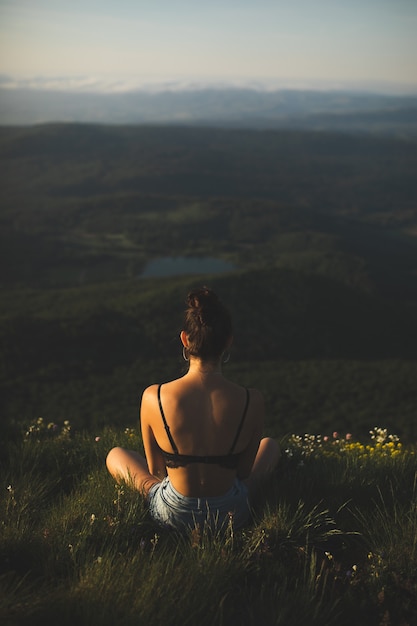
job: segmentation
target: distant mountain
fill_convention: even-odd
[[[228,126],[247,128],[296,128],[312,130],[332,130],[352,132],[380,132],[390,134],[417,135],[417,95],[398,96],[344,91],[278,90],[270,91],[252,88],[225,88],[204,87],[180,89],[143,90],[107,93],[83,91],[1,87],[0,92],[0,125],[28,125],[52,122],[70,122],[112,124],[166,124]]]

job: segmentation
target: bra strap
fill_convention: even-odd
[[[164,413],[161,401],[160,392],[162,384],[159,384],[158,389],[158,401],[162,419],[163,421],[164,427],[173,450],[174,454],[178,455],[179,454],[178,449],[175,443],[171,434],[169,426],[167,423]]]

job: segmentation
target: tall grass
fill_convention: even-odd
[[[157,527],[150,518],[143,498],[126,486],[115,485],[104,466],[105,453],[116,444],[140,449],[141,439],[131,428],[122,433],[108,428],[98,434],[73,433],[68,422],[61,428],[38,421],[14,441],[3,442],[1,451],[0,554],[0,622],[12,626],[42,623],[112,625],[241,624],[291,625],[396,624],[417,624],[417,460],[415,448],[402,448],[400,442],[377,428],[368,444],[354,442],[351,437],[291,436],[282,441],[283,459],[275,475],[265,484],[254,508],[254,521],[242,531],[235,531],[231,524],[223,534],[194,530],[183,536]]]

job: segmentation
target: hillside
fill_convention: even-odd
[[[293,430],[347,428],[365,433],[378,422],[407,439],[415,439],[417,340],[414,330],[417,308],[417,181],[417,153],[415,140],[329,133],[134,126],[50,125],[25,128],[12,127],[0,129],[2,290],[0,310],[2,426],[43,416],[50,421],[69,418],[79,426],[135,423],[140,392],[148,384],[181,372],[177,339],[185,291],[197,282],[209,282],[230,306],[235,317],[235,344],[228,372],[239,381],[261,387],[269,403],[268,428],[275,436]],[[216,257],[228,261],[236,269],[220,275],[145,279],[139,277],[148,260],[167,256]]]

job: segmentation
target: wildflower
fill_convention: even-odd
[[[62,428],[59,437],[61,439],[69,439],[71,435],[71,432],[72,428],[70,424],[69,420],[64,420]]]
[[[326,442],[330,439],[329,438],[328,436],[324,436],[323,439],[324,442]]]
[[[111,528],[117,525],[118,523],[117,519],[110,516],[106,516],[104,519],[104,521],[106,521],[109,527],[110,528]]]
[[[234,514],[232,511],[229,511],[228,514],[228,528],[230,535],[230,539],[233,540],[234,536],[234,530],[233,526]]]
[[[99,442],[101,438],[99,437],[101,436],[97,436],[96,438],[95,436],[95,442]]]
[[[96,560],[96,561],[99,565],[102,561],[102,557],[100,556],[98,556]]]
[[[377,444],[381,444],[385,442],[387,438],[388,434],[388,433],[387,429],[383,429],[376,426],[375,427],[375,428],[369,432],[371,436],[371,439],[376,440]]]
[[[90,524],[93,524],[95,522],[96,518],[95,514],[93,514],[95,513],[91,514],[90,520]]]
[[[7,490],[9,492],[9,496],[8,500],[6,504],[6,513],[7,511],[8,513],[10,506],[16,507],[17,503],[14,493],[14,489],[12,485],[8,485]]]
[[[346,440],[348,441],[352,439],[352,435],[351,433],[347,433],[345,437]]]
[[[352,565],[351,569],[349,569],[346,573],[346,577],[350,579],[352,578],[356,575],[357,571],[357,565]]]
[[[156,548],[157,544],[159,540],[159,536],[155,533],[153,539],[150,540],[150,542],[152,546],[151,552],[151,556],[153,555]]]
[[[339,435],[337,431],[334,431],[332,436],[333,436],[334,439],[338,439]]]

